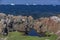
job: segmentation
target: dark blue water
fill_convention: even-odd
[[[0,5],[0,12],[1,12],[8,14],[19,15],[24,15],[29,16],[30,15],[34,17],[34,18],[45,17],[51,16],[54,15],[60,14],[60,5],[55,6],[49,5],[33,5],[35,6],[31,5],[13,5],[15,6],[9,5]]]
[[[39,35],[35,29],[34,31],[33,27],[28,33],[29,36],[39,36]]]

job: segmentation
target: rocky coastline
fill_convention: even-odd
[[[7,16],[5,13],[0,13],[0,34],[4,34],[5,36],[6,32],[8,34],[7,32],[18,31],[19,32],[23,32],[30,31],[31,28],[33,28],[39,33],[43,32],[43,33],[47,31],[49,31],[51,33],[58,34],[56,35],[60,36],[60,16],[55,16],[47,17],[43,17],[36,19],[35,19],[31,16],[24,16],[20,15],[16,16],[8,14]]]

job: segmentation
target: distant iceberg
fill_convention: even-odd
[[[29,5],[29,3],[26,3],[26,5]]]
[[[13,3],[9,4],[12,5],[16,5]]]

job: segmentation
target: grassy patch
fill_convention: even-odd
[[[4,38],[8,36],[2,36],[4,35],[0,34],[0,38]]]
[[[32,36],[23,36],[22,33],[18,32],[10,32],[8,36],[8,40],[56,40],[57,36],[55,34],[50,37],[44,37]]]

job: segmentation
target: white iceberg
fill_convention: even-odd
[[[13,3],[9,4],[12,5],[16,5]]]

